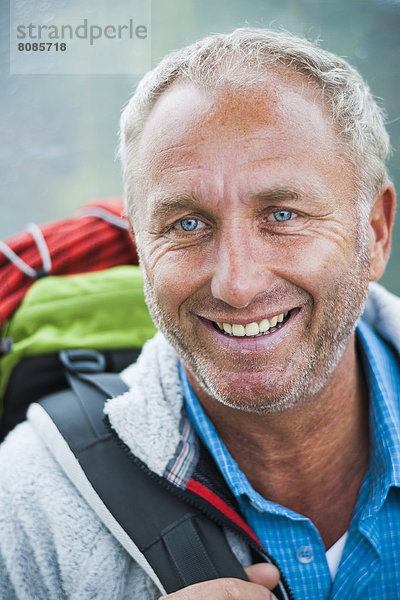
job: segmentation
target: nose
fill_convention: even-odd
[[[214,259],[214,268],[211,283],[211,291],[214,297],[236,308],[246,308],[257,295],[269,289],[273,276],[265,261],[265,248],[260,247],[260,242],[254,233],[245,230],[241,232],[236,231],[221,238]]]

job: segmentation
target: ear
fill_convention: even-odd
[[[390,182],[387,182],[376,196],[370,214],[370,281],[377,281],[383,274],[390,254],[392,230],[394,221],[396,202],[394,187]]]

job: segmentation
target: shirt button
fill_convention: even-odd
[[[313,559],[314,558],[313,553],[311,546],[302,546],[297,549],[296,554],[297,560],[302,564],[306,564],[310,563]]]

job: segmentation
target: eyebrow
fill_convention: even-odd
[[[154,200],[150,215],[151,219],[163,220],[183,210],[197,210],[201,209],[204,210],[204,205],[194,196],[187,194],[179,194],[169,197],[163,197]]]
[[[252,200],[255,199],[258,203],[267,205],[286,201],[295,202],[307,201],[317,205],[322,205],[331,192],[322,185],[314,186],[313,189],[309,189],[300,187],[283,186],[279,186],[257,193],[252,196]]]
[[[252,195],[251,199],[259,202],[266,203],[281,201],[289,199],[291,200],[298,201],[304,198],[305,196],[304,192],[298,189],[289,188],[285,187],[279,187],[268,190],[262,191]]]

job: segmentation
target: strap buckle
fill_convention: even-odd
[[[59,358],[64,367],[69,371],[75,373],[95,373],[104,372],[106,367],[106,361],[104,355],[96,350],[82,349],[71,349],[67,350],[63,350],[59,352]]]

